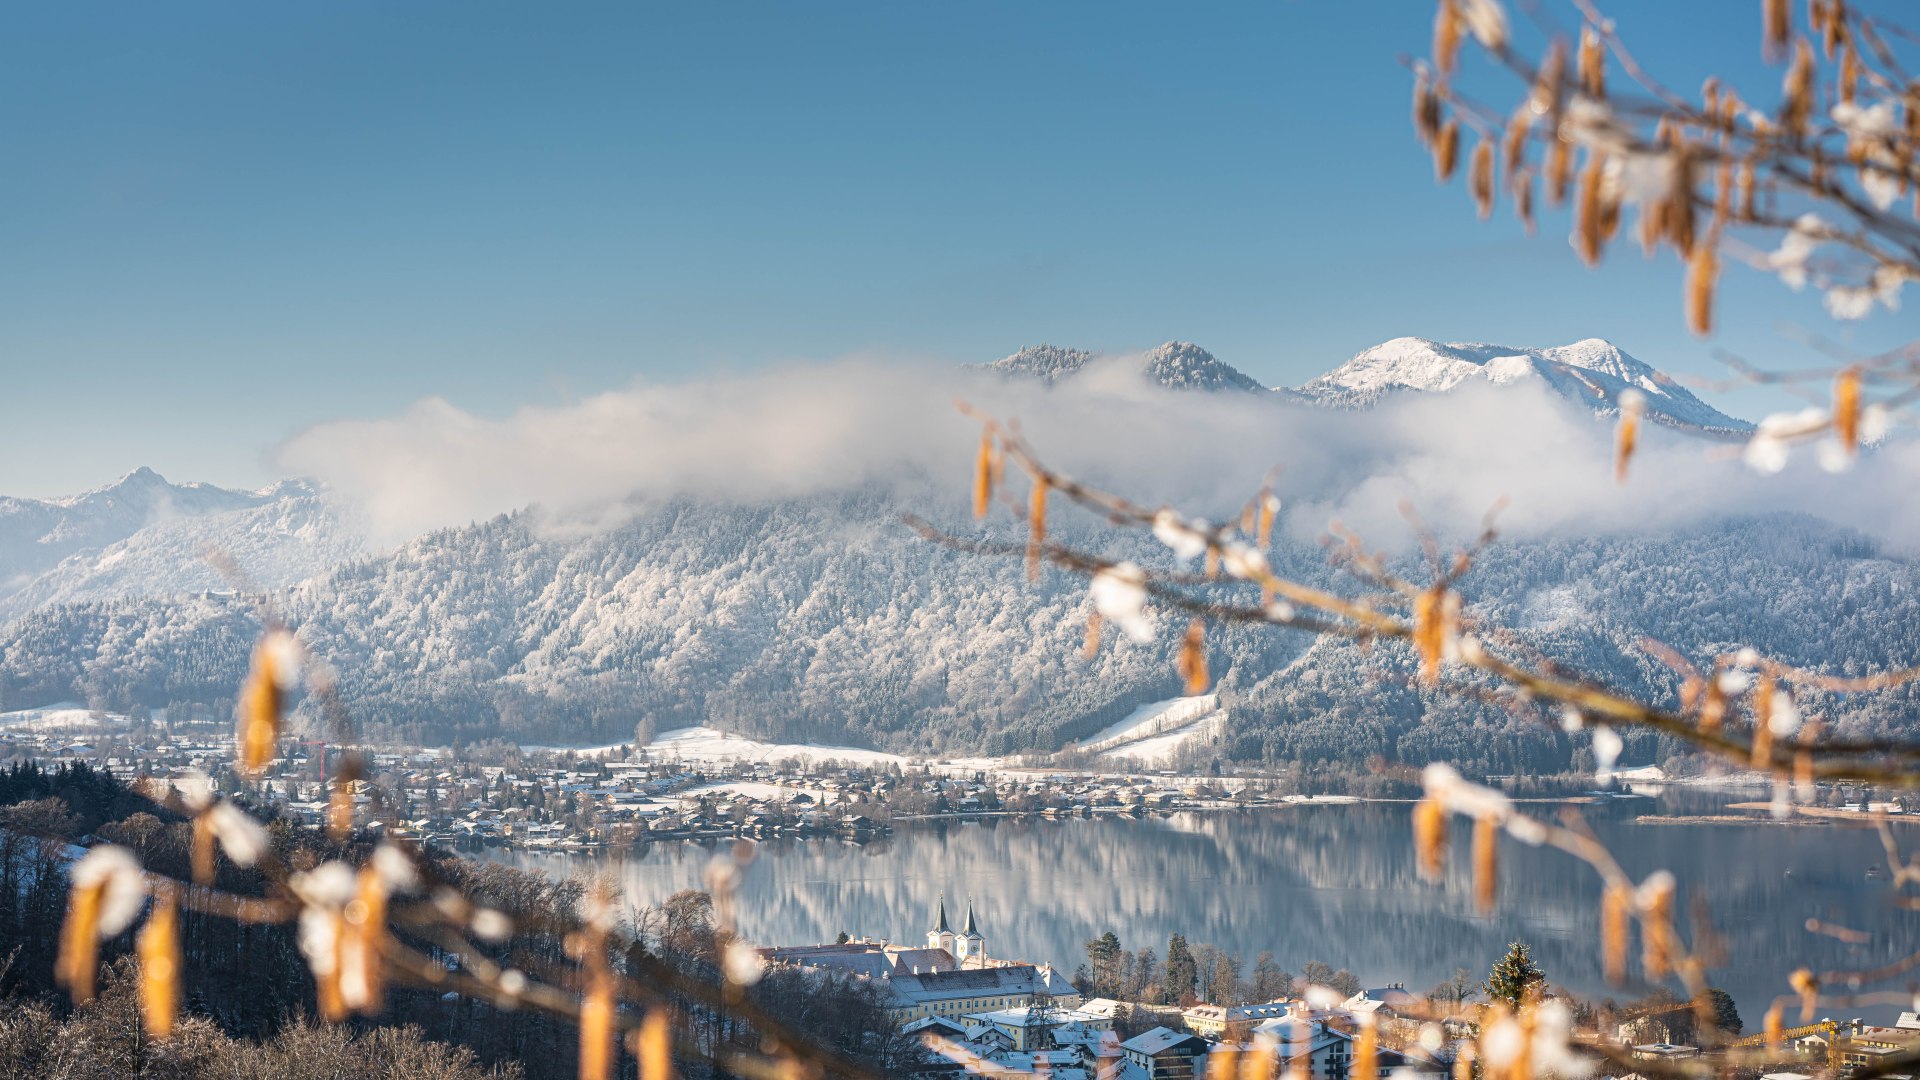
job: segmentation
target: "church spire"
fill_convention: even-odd
[[[972,899],[969,895],[964,927],[962,932],[964,936],[978,936],[974,913]]]
[[[931,932],[936,934],[951,933],[944,905],[944,893],[941,893],[936,908],[935,924]]]

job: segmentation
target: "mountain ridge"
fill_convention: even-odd
[[[1618,412],[1620,394],[1631,389],[1643,395],[1647,414],[1660,422],[1715,432],[1742,433],[1753,429],[1749,422],[1727,415],[1698,398],[1666,373],[1637,359],[1603,338],[1587,338],[1563,346],[1524,348],[1477,342],[1440,342],[1418,337],[1400,337],[1366,349],[1338,367],[1293,389],[1295,394],[1319,404],[1339,408],[1366,408],[1397,392],[1445,393],[1478,378],[1500,386],[1535,378],[1563,398],[1600,413]]]
[[[1520,347],[1480,342],[1445,342],[1410,336],[1383,341],[1297,387],[1268,387],[1192,342],[1173,340],[1141,353],[1104,353],[1050,344],[1031,345],[992,362],[968,367],[1010,378],[1032,378],[1050,386],[1106,371],[1132,371],[1162,388],[1177,390],[1266,392],[1281,400],[1337,409],[1366,409],[1402,392],[1445,393],[1477,381],[1501,386],[1536,380],[1559,397],[1601,415],[1617,414],[1621,393],[1632,389],[1643,396],[1647,415],[1656,422],[1715,434],[1738,435],[1752,431],[1753,425],[1704,402],[1667,373],[1632,356],[1607,339],[1593,337],[1558,346]]]
[[[972,368],[1008,377],[1033,377],[1050,385],[1087,373],[1092,369],[1135,370],[1150,381],[1168,389],[1207,391],[1234,390],[1260,393],[1269,390],[1264,384],[1227,364],[1193,342],[1171,340],[1142,353],[1098,354],[1087,350],[1046,344],[1027,346],[1006,357]]]
[[[1082,657],[1087,586],[1073,575],[1049,573],[1030,583],[1019,559],[980,559],[926,543],[900,526],[892,492],[794,497],[761,506],[716,506],[679,498],[606,532],[557,543],[524,514],[434,533],[273,594],[278,611],[338,674],[339,700],[377,734],[435,744],[498,737],[533,743],[619,741],[643,721],[660,729],[704,725],[767,739],[937,754],[1053,750],[1093,735],[1144,703],[1178,696],[1173,623],[1146,645],[1113,639],[1093,658]],[[1520,645],[1627,692],[1661,701],[1679,690],[1673,672],[1649,661],[1640,643],[1652,636],[1691,656],[1750,645],[1786,664],[1862,672],[1891,669],[1920,651],[1920,568],[1842,527],[1778,513],[1643,536],[1555,539],[1497,545],[1478,559],[1468,590],[1475,616],[1512,628]],[[1422,688],[1405,653],[1232,623],[1208,629],[1208,651],[1229,723],[1193,750],[1204,757],[1358,765],[1372,754],[1408,764],[1450,759],[1497,771],[1554,771],[1578,765],[1581,738],[1516,716],[1499,700]],[[75,698],[112,710],[194,702],[222,716],[244,673],[258,625],[256,607],[243,598],[206,595],[48,604],[0,631],[0,698],[16,708]],[[1827,695],[1814,688],[1801,703],[1851,738],[1907,731],[1920,689],[1904,685],[1885,695]],[[1150,537],[1063,520],[1055,536],[1146,565],[1169,565],[1169,554]],[[1283,537],[1270,555],[1277,572],[1318,587],[1345,588],[1314,542]],[[1677,752],[1636,734],[1636,761]],[[964,507],[919,502],[936,519],[960,520]]]
[[[205,558],[207,550],[223,551],[256,576],[261,587],[278,587],[322,572],[359,549],[316,483],[303,479],[282,480],[255,490],[230,489],[202,482],[173,483],[148,466],[139,466],[109,484],[49,500],[0,496],[0,622],[47,602],[125,595],[157,595],[231,586]]]

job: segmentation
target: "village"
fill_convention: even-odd
[[[1140,772],[1117,774],[1001,768],[989,761],[907,762],[880,754],[766,746],[709,732],[645,746],[525,747],[494,743],[455,750],[328,745],[316,739],[288,739],[260,782],[244,788],[232,772],[233,736],[225,723],[131,719],[74,707],[3,714],[0,757],[86,762],[124,777],[175,780],[204,774],[225,795],[243,795],[260,810],[319,825],[327,814],[333,778],[350,759],[364,776],[351,782],[357,820],[371,832],[472,853],[491,848],[584,853],[670,840],[824,838],[859,844],[886,837],[897,822],[946,818],[1136,816],[1346,800],[1286,795],[1264,781]],[[882,988],[892,1019],[931,1048],[924,1076],[1045,1072],[1061,1079],[1169,1080],[1214,1075],[1247,1052],[1273,1056],[1303,1080],[1351,1080],[1357,1059],[1371,1053],[1378,1075],[1452,1076],[1459,1046],[1477,1037],[1477,1019],[1391,984],[1346,994],[1311,985],[1266,1003],[1164,1005],[1085,995],[1053,962],[997,958],[971,906],[951,921],[943,897],[923,945],[867,937],[761,948],[761,961],[826,977],[870,980]],[[1891,1027],[1828,1018],[1778,1034],[1778,1067],[1759,1080],[1804,1080],[1818,1072],[1840,1075],[1920,1044],[1920,1016],[1908,1011]],[[1593,1075],[1630,1078],[1621,1061],[1686,1061],[1759,1045],[1756,1035],[1706,1049],[1682,1042],[1657,1016],[1639,1015],[1605,1032],[1613,1054],[1595,1062]]]
[[[1283,1075],[1300,1080],[1346,1080],[1387,1075],[1401,1078],[1457,1076],[1475,1069],[1470,1054],[1485,1024],[1513,1024],[1499,1011],[1457,1001],[1451,1007],[1393,984],[1341,994],[1324,986],[1295,987],[1296,993],[1266,1003],[1158,1005],[1086,996],[1050,963],[995,958],[970,900],[956,931],[942,896],[923,944],[899,944],[872,938],[759,949],[762,963],[797,968],[823,977],[868,980],[884,988],[893,1018],[930,1048],[924,1076],[1045,1074],[1060,1080],[1175,1080],[1244,1076],[1242,1061],[1263,1062],[1254,1075]],[[1920,1012],[1905,1011],[1892,1027],[1832,1018],[1794,1028],[1722,1040],[1709,1049],[1676,1041],[1693,1011],[1692,1002],[1641,1012],[1601,1029],[1577,1031],[1572,1011],[1550,999],[1537,1010],[1535,1023],[1552,1025],[1586,1038],[1578,1059],[1536,1063],[1542,1073],[1640,1080],[1633,1063],[1672,1065],[1696,1062],[1721,1075],[1729,1053],[1764,1054],[1776,1067],[1741,1071],[1758,1080],[1811,1080],[1813,1073],[1842,1078],[1920,1045]]]
[[[491,847],[576,852],[623,848],[653,840],[832,836],[858,842],[885,835],[898,821],[996,816],[1073,817],[1152,814],[1342,799],[1279,795],[1267,780],[1184,776],[1164,772],[1100,773],[1001,768],[994,761],[915,761],[867,752],[765,745],[710,732],[698,738],[668,738],[647,748],[624,745],[581,750],[489,743],[461,750],[331,746],[317,739],[289,740],[247,797],[303,823],[320,824],[343,759],[355,757],[364,777],[350,782],[358,819],[372,832],[470,851]],[[231,770],[232,727],[217,722],[139,722],[74,706],[6,714],[0,733],[0,756],[84,761],[129,778],[171,779],[197,772],[231,795],[243,790]]]

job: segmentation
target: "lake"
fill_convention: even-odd
[[[742,930],[760,945],[830,942],[839,932],[921,942],[937,897],[944,891],[956,928],[971,895],[991,954],[1074,968],[1084,961],[1084,942],[1110,928],[1130,950],[1150,945],[1163,957],[1171,933],[1239,952],[1246,971],[1263,948],[1294,973],[1312,959],[1353,970],[1368,987],[1399,981],[1420,993],[1464,966],[1480,977],[1512,940],[1525,940],[1551,981],[1587,996],[1628,999],[1646,988],[1611,991],[1604,983],[1598,946],[1598,877],[1568,856],[1503,839],[1498,912],[1486,918],[1473,912],[1465,822],[1456,818],[1452,865],[1445,884],[1426,884],[1415,871],[1407,805],[1376,803],[1177,813],[1167,817],[903,822],[890,837],[862,845],[823,839],[764,842],[742,888]],[[1772,995],[1787,992],[1787,974],[1802,963],[1824,971],[1880,967],[1920,947],[1920,914],[1896,907],[1879,834],[1854,824],[1652,824],[1637,817],[1712,813],[1728,799],[1685,794],[1607,804],[1589,821],[1631,875],[1669,868],[1682,883],[1682,912],[1693,895],[1708,898],[1730,961],[1712,979],[1736,998],[1749,1031],[1757,1031]],[[620,853],[585,856],[496,850],[489,857],[563,877],[603,867],[618,873],[633,904],[655,904],[677,890],[699,887],[713,846],[671,841]],[[1836,1008],[1828,1014],[1890,1022],[1906,1004]],[[1807,929],[1810,917],[1867,934],[1854,945]],[[1920,842],[1920,828],[1895,829],[1908,846]],[[1529,813],[1549,816],[1556,808],[1532,804]]]

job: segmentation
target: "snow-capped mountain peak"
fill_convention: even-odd
[[[203,556],[210,548],[241,561],[256,580],[276,585],[304,578],[360,552],[359,534],[339,523],[312,480],[285,480],[254,491],[228,489],[206,483],[176,484],[144,465],[106,485],[53,500],[0,497],[0,621],[50,599],[82,599],[100,595],[165,595],[184,588],[216,588],[224,581]]]
[[[984,370],[1005,376],[1036,378],[1049,384],[1077,373],[1096,357],[1089,351],[1043,343],[1024,347],[1010,355],[980,366]]]
[[[119,499],[127,501],[138,501],[147,499],[171,486],[161,475],[149,467],[143,465],[123,475],[111,483],[66,496],[45,500],[52,505],[70,507],[80,506],[105,499]]]
[[[275,487],[255,492],[224,488],[203,482],[173,483],[151,468],[143,465],[125,474],[112,483],[68,496],[45,500],[44,505],[70,510],[107,509],[152,513],[176,512],[189,514],[222,511],[256,504],[264,499],[276,497]],[[16,503],[27,503],[33,500],[4,500]]]
[[[1147,352],[1143,371],[1155,382],[1175,389],[1267,391],[1261,383],[1217,359],[1209,352],[1190,342],[1172,341]]]
[[[1558,395],[1599,412],[1614,412],[1621,393],[1632,388],[1645,395],[1648,414],[1659,421],[1682,426],[1734,432],[1748,430],[1751,426],[1708,405],[1663,372],[1635,358],[1604,339],[1591,338],[1552,348],[1523,348],[1483,343],[1443,343],[1415,337],[1399,337],[1367,349],[1336,369],[1296,389],[1299,395],[1324,405],[1353,408],[1371,405],[1389,393],[1408,391],[1443,393],[1471,380],[1482,379],[1501,385],[1537,378]]]
[[[1213,391],[1230,389],[1265,393],[1266,388],[1254,379],[1224,363],[1199,346],[1185,341],[1170,341],[1144,353],[1106,355],[1048,344],[1028,346],[1009,356],[981,366],[983,370],[1010,377],[1036,378],[1051,384],[1097,367],[1130,365],[1154,383],[1171,389]]]

